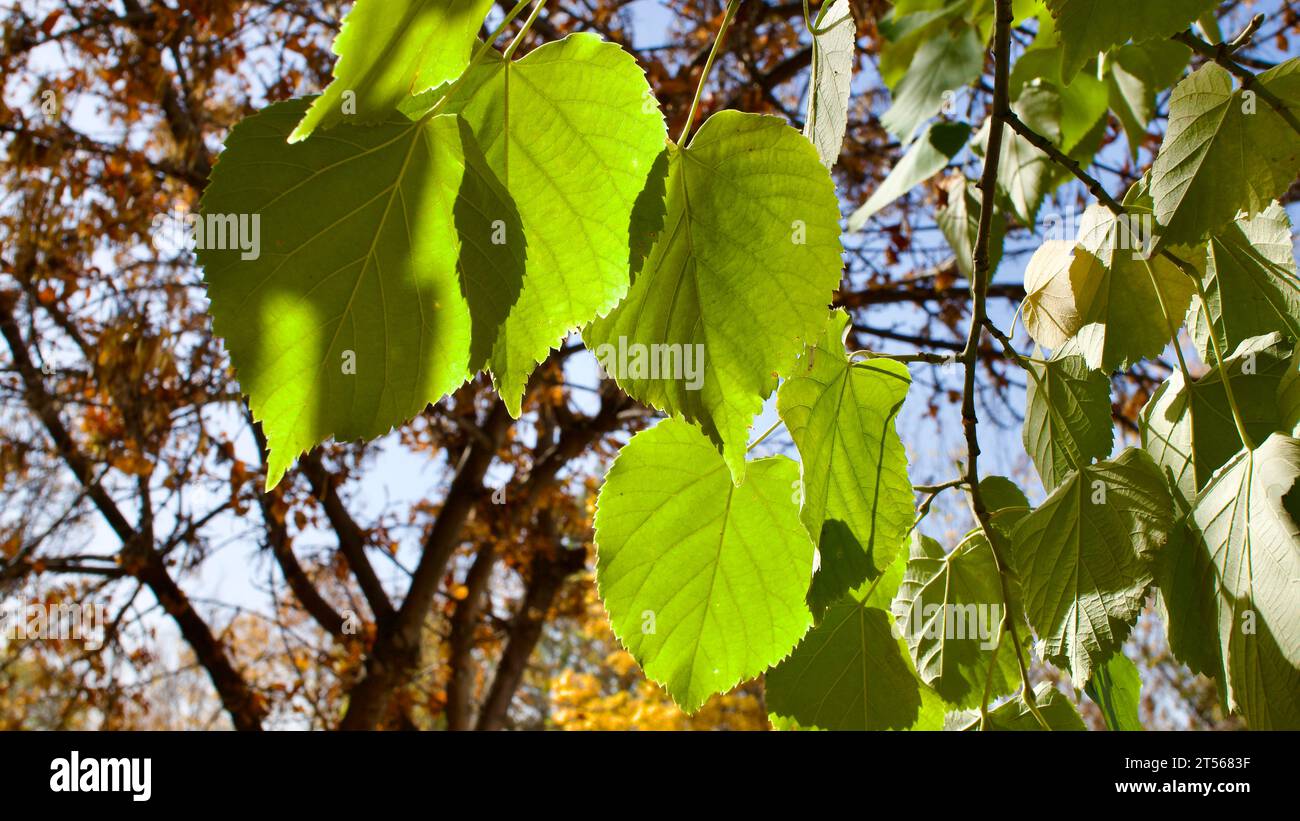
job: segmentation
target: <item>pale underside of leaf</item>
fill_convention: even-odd
[[[1294,588],[1300,575],[1300,527],[1297,523],[1296,479],[1300,476],[1300,440],[1276,433],[1252,452],[1244,450],[1216,473],[1198,498],[1191,513],[1192,534],[1177,562],[1170,562],[1160,580],[1169,619],[1170,643],[1208,674],[1218,677],[1229,707],[1244,716],[1251,729],[1300,729],[1300,605]]]
[[[1162,245],[1190,245],[1219,230],[1243,210],[1250,216],[1261,212],[1290,186],[1300,165],[1300,135],[1264,100],[1254,97],[1247,101],[1241,88],[1234,90],[1230,73],[1212,62],[1206,64],[1176,85],[1169,104],[1169,123],[1162,147],[1154,162],[1151,189]],[[1258,75],[1254,81],[1271,92],[1295,115],[1300,115],[1300,59],[1293,59]]]
[[[1130,448],[1111,461],[1084,467],[1072,474],[1035,510],[1017,524],[1013,534],[1013,558],[1023,590],[1026,614],[1043,644],[1045,658],[1068,667],[1077,686],[1086,683],[1094,666],[1105,660],[1123,641],[1140,611],[1152,576],[1152,562],[1173,528],[1172,505],[1164,480],[1147,453]]]
[[[816,23],[823,31],[814,37],[808,111],[804,133],[814,144],[823,163],[828,168],[833,168],[840,154],[848,122],[848,108],[855,58],[857,28],[849,0],[833,0],[823,6]]]
[[[1256,217],[1238,219],[1210,238],[1203,285],[1206,294],[1209,319],[1215,327],[1220,348],[1226,353],[1233,350],[1246,339],[1279,330],[1300,341],[1300,282],[1297,278],[1290,221],[1285,210],[1276,202]],[[1199,297],[1195,297],[1188,311],[1187,324],[1203,361],[1213,362],[1206,315]]]
[[[1155,392],[1141,413],[1143,445],[1174,483],[1187,505],[1191,503],[1213,474],[1243,447],[1223,383],[1222,368],[1217,366],[1189,385],[1177,370]],[[1291,363],[1293,345],[1277,333],[1245,340],[1227,359],[1229,379],[1248,434],[1256,441],[1263,441],[1272,433],[1285,428],[1277,397],[1284,376],[1295,369]]]

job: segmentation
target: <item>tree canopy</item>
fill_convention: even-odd
[[[596,2],[393,0],[21,0],[2,13],[0,139],[0,593],[23,614],[90,613],[70,637],[1,613],[0,655],[0,726],[420,729],[582,728],[1073,729],[1085,726],[1300,728],[1300,517],[1299,306],[1293,222],[1300,193],[1300,12],[1280,0],[905,0]]]

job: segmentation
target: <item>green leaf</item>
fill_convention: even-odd
[[[524,249],[517,211],[474,144],[467,126],[455,116],[438,116],[420,125],[400,117],[372,127],[338,126],[331,135],[291,146],[284,141],[307,107],[306,99],[274,105],[240,123],[231,133],[202,199],[202,213],[207,222],[225,216],[256,218],[263,247],[256,258],[244,260],[242,250],[200,249],[216,331],[225,341],[255,418],[262,422],[269,446],[267,486],[273,487],[298,455],[332,436],[340,440],[373,438],[400,424],[463,383],[484,361],[521,286]],[[499,220],[519,241],[501,247],[490,243],[494,220]]]
[[[945,99],[945,93],[951,94],[975,81],[982,73],[984,62],[984,44],[975,28],[968,25],[959,25],[938,32],[919,47],[907,72],[894,90],[892,107],[881,117],[881,124],[904,143],[909,143],[922,124],[940,111]]]
[[[1233,90],[1232,75],[1214,63],[1207,63],[1175,86],[1169,105],[1169,122],[1164,142],[1153,166],[1152,190],[1156,219],[1162,228],[1159,244],[1193,245],[1230,222],[1243,208],[1249,216],[1265,210],[1272,201],[1288,189],[1300,164],[1300,136],[1272,107],[1252,91],[1248,97],[1242,89]],[[1300,118],[1300,57],[1286,62],[1258,75],[1254,83],[1278,96],[1294,115]]]
[[[1290,221],[1285,210],[1275,202],[1255,217],[1238,219],[1215,234],[1209,241],[1203,282],[1210,318],[1215,327],[1221,351],[1231,351],[1246,339],[1279,330],[1300,341],[1300,283],[1297,279]],[[1188,326],[1203,361],[1213,361],[1208,328],[1200,297],[1194,297],[1188,312]]]
[[[783,456],[753,461],[745,482],[737,487],[718,452],[694,427],[671,418],[633,437],[619,453],[598,496],[594,526],[597,549],[597,583],[614,632],[651,679],[662,684],[676,703],[689,713],[699,708],[709,697],[757,675],[790,653],[812,621],[803,599],[811,577],[814,548],[805,531],[793,496],[798,478],[797,464]]]
[[[1277,402],[1280,422],[1280,430],[1290,433],[1294,436],[1300,433],[1300,350],[1298,350],[1280,381],[1278,388]]]
[[[935,122],[930,125],[917,141],[913,143],[868,200],[851,215],[848,221],[848,230],[852,232],[861,231],[871,217],[919,184],[942,170],[962,149],[971,133],[969,125],[958,122]]]
[[[687,148],[670,147],[664,227],[623,303],[606,318],[593,323],[586,333],[587,345],[628,395],[670,414],[698,424],[721,451],[737,480],[743,477],[748,431],[780,376],[790,373],[805,343],[815,340],[824,330],[828,307],[842,271],[838,204],[831,178],[808,140],[776,118],[723,110],[704,123]],[[643,369],[617,367],[612,354],[622,346],[699,346],[706,360],[698,385],[682,379],[660,378]]]
[[[1149,255],[1144,243],[1151,233],[1138,228],[1144,215],[1135,213],[1121,219],[1098,204],[1087,208],[1080,222],[1080,237],[1071,279],[1084,324],[1076,334],[1081,350],[1090,367],[1108,370],[1159,355],[1175,334],[1195,289],[1187,276],[1163,256]],[[1165,324],[1162,303],[1174,327]]]
[[[1191,50],[1180,43],[1168,40],[1154,40],[1138,45],[1125,45],[1113,52],[1109,63],[1110,71],[1107,77],[1110,106],[1119,118],[1126,133],[1132,159],[1137,160],[1139,148],[1147,136],[1147,128],[1156,116],[1156,98],[1158,93],[1174,84],[1181,77],[1189,62]]]
[[[1046,490],[1050,492],[1079,465],[1107,457],[1113,448],[1114,428],[1111,415],[1110,380],[1104,373],[1088,368],[1082,356],[1070,354],[1057,356],[1043,364],[1030,363],[1031,377],[1026,384],[1026,411],[1022,434],[1025,448],[1038,470]]]
[[[1184,499],[1190,503],[1218,469],[1230,460],[1243,446],[1237,431],[1223,383],[1222,368],[1216,366],[1188,386],[1180,370],[1174,372],[1155,392],[1141,413],[1141,433],[1143,446],[1170,477]],[[1277,400],[1282,377],[1293,369],[1291,363],[1293,344],[1276,333],[1245,340],[1226,360],[1232,389],[1249,435],[1258,443],[1275,431],[1286,429]]]
[[[772,713],[805,729],[844,730],[909,729],[940,729],[944,712],[941,699],[919,680],[888,609],[901,584],[906,557],[901,554],[883,574],[868,585],[835,603],[791,655],[765,675],[765,704]]]
[[[1084,731],[1086,727],[1074,706],[1069,699],[1048,682],[1040,682],[1034,690],[1038,710],[1051,731]],[[989,713],[989,728],[993,730],[1012,731],[1039,731],[1043,728],[1029,711],[1022,699],[1014,698]],[[960,730],[977,730],[980,726],[980,715],[977,710],[949,714],[945,723],[945,729]]]
[[[609,312],[627,292],[633,251],[655,227],[634,219],[641,191],[654,188],[667,132],[642,70],[628,52],[591,34],[576,34],[539,47],[518,61],[507,62],[494,52],[455,86],[443,111],[461,114],[472,128],[488,160],[517,203],[528,251],[524,284],[489,363],[497,388],[512,415],[518,416],[526,382],[534,369],[567,335],[595,317]]]
[[[877,577],[894,559],[913,520],[914,500],[907,472],[907,456],[894,424],[911,382],[907,366],[884,358],[851,363],[843,345],[849,319],[843,311],[835,311],[819,341],[805,353],[795,374],[783,383],[778,394],[778,410],[800,454],[803,495],[801,518],[819,550],[820,563],[807,597],[815,615],[867,579]]]
[[[1120,646],[1140,612],[1152,574],[1153,560],[1174,527],[1170,494],[1154,462],[1145,452],[1129,447],[1113,460],[1080,468],[1057,487],[1038,508],[1018,523],[1012,536],[1012,558],[1019,575],[1026,613],[1043,645],[1045,658],[1069,669],[1077,686],[1087,683],[1094,668]]]
[[[1300,497],[1294,488],[1300,473],[1300,440],[1275,433],[1254,451],[1242,451],[1214,475],[1191,510],[1192,537],[1164,567],[1160,583],[1167,611],[1170,643],[1180,659],[1219,679],[1229,709],[1242,714],[1251,729],[1300,729],[1300,620],[1297,616],[1295,581],[1300,575]]]
[[[1099,707],[1107,727],[1113,731],[1139,731],[1143,729],[1139,715],[1139,708],[1141,697],[1141,681],[1136,665],[1120,651],[1116,651],[1107,661],[1096,669],[1086,688],[1087,694]]]
[[[1023,508],[1027,510],[1030,506],[1027,496],[1016,484],[1006,477],[995,475],[990,475],[980,479],[980,490],[987,509],[992,513],[996,513],[1008,508]]]
[[[822,163],[831,169],[839,159],[848,123],[848,104],[855,61],[857,27],[849,0],[833,0],[823,5],[814,25],[827,29],[814,37],[808,109],[804,133],[816,146]]]
[[[997,181],[997,190],[1017,219],[1024,225],[1033,225],[1042,201],[1061,181],[1050,158],[1019,135],[1008,129],[1004,131]],[[1013,111],[1033,130],[1055,144],[1060,145],[1062,107],[1060,94],[1049,85],[1027,87],[1012,105]],[[981,155],[986,153],[989,125],[987,119],[975,141]]]
[[[917,2],[902,1],[892,6],[888,15],[877,22],[881,35],[879,69],[881,77],[888,88],[895,90],[912,64],[918,49],[969,9],[971,0],[921,0]]]
[[[1076,147],[1106,113],[1109,100],[1109,91],[1105,82],[1092,75],[1080,74],[1067,84],[1061,79],[1059,52],[1054,49],[1029,50],[1013,65],[1009,80],[1010,99],[1017,102],[1022,91],[1029,83],[1040,87],[1046,82],[1060,97],[1060,138],[1057,146],[1068,154]]]
[[[953,252],[958,269],[969,281],[974,275],[974,250],[977,240],[982,194],[977,185],[960,175],[955,175],[945,184],[946,204],[938,209],[935,218],[940,230]],[[995,208],[989,244],[990,271],[995,273],[1001,260],[1006,229],[1005,215]]]
[[[911,728],[929,713],[922,709],[922,686],[913,675],[885,611],[848,599],[833,605],[791,656],[766,674],[766,704],[776,715],[792,717],[801,726],[832,730],[899,730]]]
[[[973,531],[948,555],[935,540],[920,536],[914,538],[905,576],[891,609],[909,647],[918,673],[944,700],[962,707],[981,704],[987,686],[990,697],[997,697],[1012,692],[1020,680],[1014,645],[999,633],[1005,608],[997,566],[988,541],[980,531]],[[1016,614],[1021,636],[1029,636],[1022,614]]]
[[[1173,337],[1176,329],[1163,323],[1161,299],[1173,323],[1183,318],[1195,287],[1186,275],[1163,256],[1147,256],[1143,239],[1151,233],[1142,229],[1142,214],[1135,213],[1119,218],[1100,205],[1092,205],[1080,219],[1080,240],[1068,265],[1062,241],[1045,241],[1026,268],[1026,327],[1039,344],[1052,349],[1073,336],[1089,367],[1108,371],[1159,354]],[[1152,281],[1160,287],[1159,297]]]
[[[289,137],[290,142],[302,141],[316,130],[330,128],[342,122],[358,125],[386,121],[404,99],[458,77],[469,64],[477,33],[493,0],[357,0],[345,18],[332,48],[338,58],[330,85],[311,105]]]
[[[1126,0],[1047,0],[1047,4],[1056,20],[1062,51],[1062,69],[1065,81],[1069,82],[1088,61],[1099,53],[1131,40],[1138,41],[1167,37],[1185,28],[1205,11],[1217,4],[1217,0],[1143,0],[1137,3]]]

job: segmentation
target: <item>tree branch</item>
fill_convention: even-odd
[[[299,468],[311,487],[314,495],[321,503],[338,540],[339,547],[360,587],[378,625],[385,624],[393,619],[396,612],[390,599],[366,554],[367,539],[364,532],[351,515],[339,494],[334,480],[322,461],[318,450],[314,450],[299,459]]]
[[[167,613],[171,616],[209,676],[236,728],[242,730],[259,730],[266,715],[266,707],[235,668],[206,623],[193,607],[185,593],[172,578],[161,555],[132,526],[93,473],[91,464],[79,450],[61,419],[36,367],[32,361],[14,316],[12,295],[0,292],[0,330],[10,349],[14,364],[24,383],[27,404],[38,417],[63,461],[77,478],[96,507],[122,543],[123,567],[148,587]]]
[[[367,662],[365,676],[352,690],[347,711],[340,725],[341,729],[374,729],[382,722],[394,691],[418,665],[421,631],[448,562],[460,540],[460,533],[483,490],[483,479],[512,422],[503,402],[496,398],[482,427],[492,447],[474,441],[465,451],[440,512],[426,540],[407,595],[401,606],[388,624],[380,626],[379,635]]]
[[[1022,697],[1028,709],[1046,729],[1046,724],[1037,710],[1033,690],[1019,641],[1017,619],[1011,608],[1010,567],[998,544],[979,485],[978,459],[980,452],[976,403],[976,374],[981,338],[987,318],[986,309],[987,288],[990,275],[990,250],[996,187],[1005,125],[1013,116],[1009,103],[1010,31],[1014,18],[1011,0],[996,0],[994,59],[995,80],[993,105],[985,161],[979,185],[982,194],[979,224],[973,262],[974,276],[971,284],[972,314],[965,347],[960,356],[964,369],[962,416],[968,454],[964,477],[975,517],[989,544],[999,570],[999,580],[1005,606],[1002,627],[1010,638],[1022,679]]]
[[[1300,134],[1300,121],[1281,99],[1269,89],[1258,82],[1256,75],[1233,59],[1234,45],[1226,42],[1211,46],[1188,30],[1173,35],[1172,39],[1189,47],[1198,54],[1211,60],[1230,72],[1239,79],[1242,88],[1254,92],[1273,108],[1293,130]],[[1250,28],[1242,35],[1249,37]],[[1243,43],[1234,47],[1240,48]],[[1263,18],[1259,14],[1256,19]]]

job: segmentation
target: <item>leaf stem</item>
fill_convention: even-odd
[[[785,421],[779,418],[771,426],[747,446],[746,453],[750,452],[759,444],[767,438],[779,428]]]
[[[537,0],[536,4],[530,14],[521,27],[519,31],[509,45],[503,55],[505,60],[510,60],[546,4],[547,0]]]
[[[482,60],[493,48],[495,42],[509,25],[532,0],[519,0],[487,38],[475,51],[461,76],[463,77],[477,67]],[[425,123],[437,115],[440,110],[450,97],[450,92],[443,95],[420,119],[421,124]]]
[[[967,482],[966,477],[959,477],[942,483],[931,485],[918,485],[913,487],[913,491],[919,493],[932,494],[936,494],[948,489],[964,486]]]
[[[533,0],[519,0],[513,8],[508,11],[502,20],[475,52],[466,71],[474,67],[493,46],[496,41],[510,24]]]
[[[725,14],[705,64],[690,107],[686,121],[676,143],[680,147],[684,147],[694,121],[704,88],[718,53],[739,6],[742,0],[729,0]]]
[[[851,12],[831,23],[826,25],[820,25],[826,16],[834,0],[826,0],[821,7],[814,22],[810,12],[809,0],[803,0],[803,12],[806,25],[810,33],[815,37],[824,35],[846,21],[853,19]]]
[[[998,639],[992,650],[989,661],[989,668],[986,676],[986,680],[980,707],[981,721],[981,729],[988,729],[989,719],[988,706],[992,696],[992,680],[996,667],[998,654],[1005,636],[1005,621],[999,623]]]
[[[934,502],[943,491],[952,488],[961,487],[967,483],[964,477],[936,485],[924,486],[914,486],[913,491],[924,495],[925,497],[919,506],[913,522],[906,535],[909,536],[916,529],[929,513]]]
[[[952,363],[952,357],[948,355],[923,352],[902,353],[898,354],[877,352],[865,349],[852,352],[849,357],[851,363],[855,357],[862,356],[868,359],[884,359],[897,362],[906,363],[918,362],[939,365]]]

